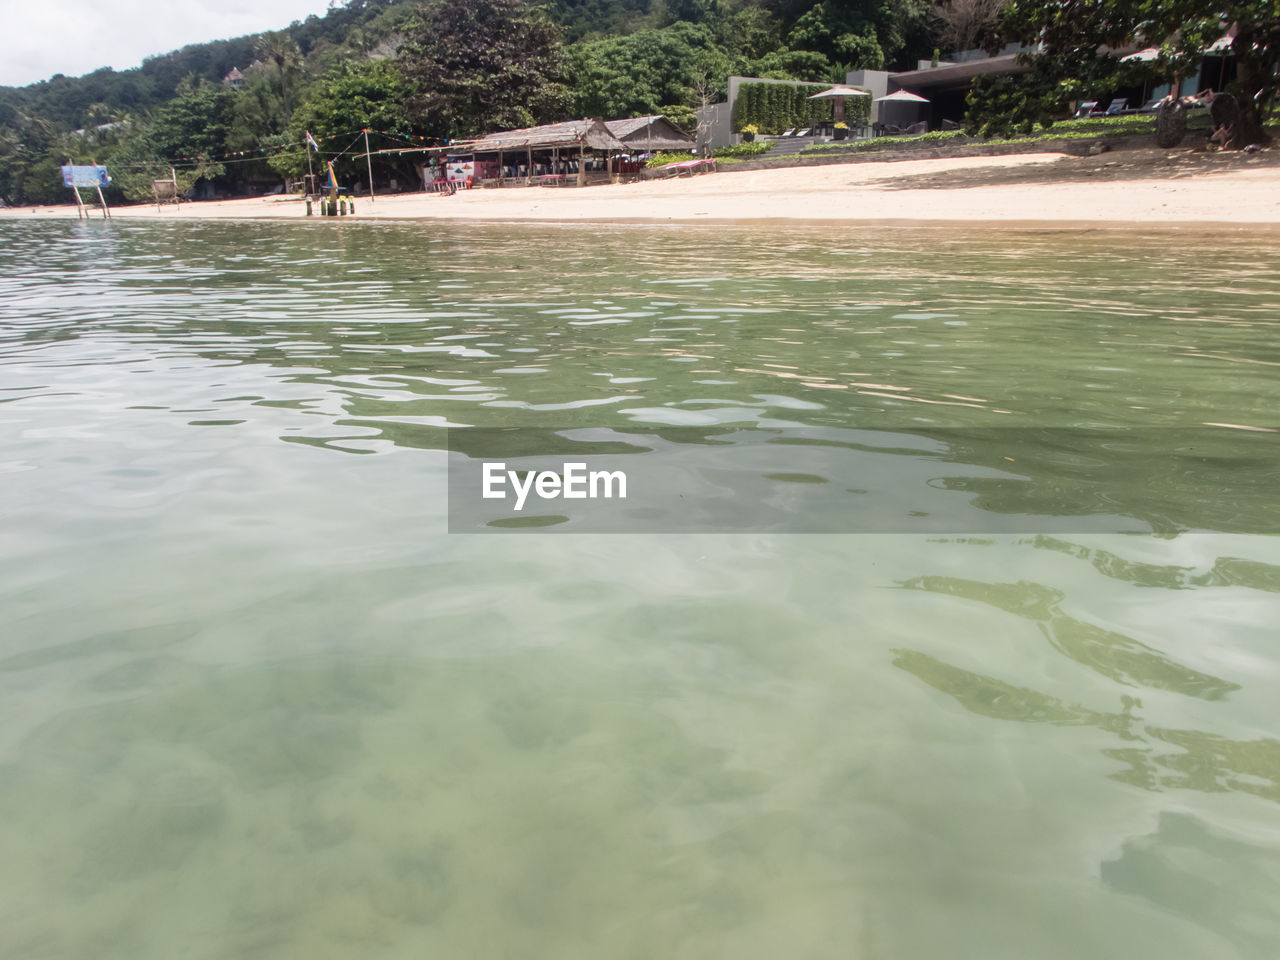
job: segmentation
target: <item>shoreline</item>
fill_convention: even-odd
[[[306,217],[301,199],[277,196],[184,203],[178,208],[141,204],[111,208],[112,218],[134,221],[283,220],[322,222],[424,222],[638,224],[919,226],[1087,230],[1178,228],[1249,230],[1280,226],[1280,151],[1210,154],[1193,150],[1165,151],[1153,147],[1110,152],[1088,157],[1049,153],[918,159],[860,160],[852,163],[735,171],[729,166],[716,174],[575,188],[521,187],[460,191],[454,196],[420,193],[355,198],[357,214],[335,218]],[[78,219],[75,205],[0,209],[0,219]],[[91,219],[101,219],[101,210],[92,210]]]

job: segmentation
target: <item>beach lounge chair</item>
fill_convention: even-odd
[[[795,131],[795,137],[804,137],[810,135],[811,131],[811,128],[806,128]]]
[[[795,128],[789,128],[780,134],[780,137],[792,137],[795,133]]]
[[[1090,101],[1084,101],[1080,103],[1074,117],[1077,118],[1083,118],[1091,116],[1098,105],[1098,101],[1092,100]]]
[[[704,162],[700,160],[687,160],[670,163],[659,168],[666,177],[677,176],[692,176],[696,171],[696,167]]]
[[[1116,98],[1112,100],[1105,113],[1106,116],[1118,116],[1128,111],[1128,98]]]

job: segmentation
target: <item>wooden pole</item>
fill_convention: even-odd
[[[531,141],[527,146],[526,185],[531,185],[533,174],[532,156]]]
[[[175,204],[180,211],[180,199],[176,179],[176,169],[171,165],[171,178],[174,186],[175,196]]]
[[[78,190],[74,185],[71,187],[77,206],[78,218],[83,220],[86,216]],[[73,165],[73,161],[71,157],[68,157],[67,164],[69,166]]]
[[[577,185],[581,187],[585,186],[586,180],[585,140],[579,140],[580,147],[579,166],[577,177]]]
[[[99,199],[103,209],[104,220],[110,218],[110,216],[108,208],[102,193],[100,183],[96,188]],[[96,168],[96,159],[91,160],[91,164]]]
[[[366,128],[363,130],[366,148],[366,157],[368,174],[370,191],[370,199],[372,203],[374,199],[374,191],[371,167],[371,158],[369,150],[368,129]]]
[[[503,150],[499,147],[498,154],[498,164],[499,168],[498,175],[499,186],[502,187],[504,182]]]
[[[73,185],[71,188],[76,201],[77,206],[78,218],[83,219],[87,217],[77,188]],[[70,156],[67,160],[67,166],[71,166],[75,163]]]

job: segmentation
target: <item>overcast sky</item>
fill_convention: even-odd
[[[76,77],[106,65],[120,70],[140,65],[144,57],[165,53],[189,44],[282,28],[311,14],[322,14],[329,8],[327,0],[119,0],[8,0],[3,4],[5,41],[0,56],[0,85],[23,85],[50,77],[57,72]]]

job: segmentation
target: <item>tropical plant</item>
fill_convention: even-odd
[[[642,30],[625,37],[614,37],[575,44],[568,52],[571,74],[574,79],[574,111],[577,115],[611,118],[647,115],[658,113],[661,105],[675,103],[694,104],[698,103],[700,86],[713,98],[724,94],[727,76],[732,72],[732,60],[717,46],[714,34],[708,27],[681,22],[661,29]]]
[[[571,106],[559,29],[538,9],[521,0],[469,0],[465,3],[431,0],[406,30],[406,41],[400,50],[399,63],[413,88],[407,102],[414,118],[432,134],[450,137],[472,136],[489,130],[522,127],[563,117]]]
[[[994,42],[1019,42],[1035,46],[1019,57],[1030,69],[1015,79],[992,75],[976,80],[969,96],[968,130],[987,136],[1004,136],[1014,131],[1029,132],[1038,124],[1047,127],[1069,112],[1070,103],[1093,91],[1146,83],[1168,82],[1175,91],[1203,60],[1206,49],[1231,31],[1230,51],[1236,62],[1236,78],[1227,86],[1238,102],[1241,116],[1232,138],[1237,145],[1267,139],[1263,124],[1280,88],[1280,5],[1274,0],[1225,0],[1209,7],[1198,0],[1100,0],[1090,3],[1072,3],[1069,16],[1063,7],[1038,0],[1010,0],[1003,9]],[[1123,51],[1136,47],[1155,47],[1155,56],[1148,60],[1125,58]]]
[[[255,51],[259,57],[275,66],[282,104],[286,120],[292,113],[290,90],[302,62],[302,55],[298,43],[287,31],[276,31],[261,34],[255,44]]]

